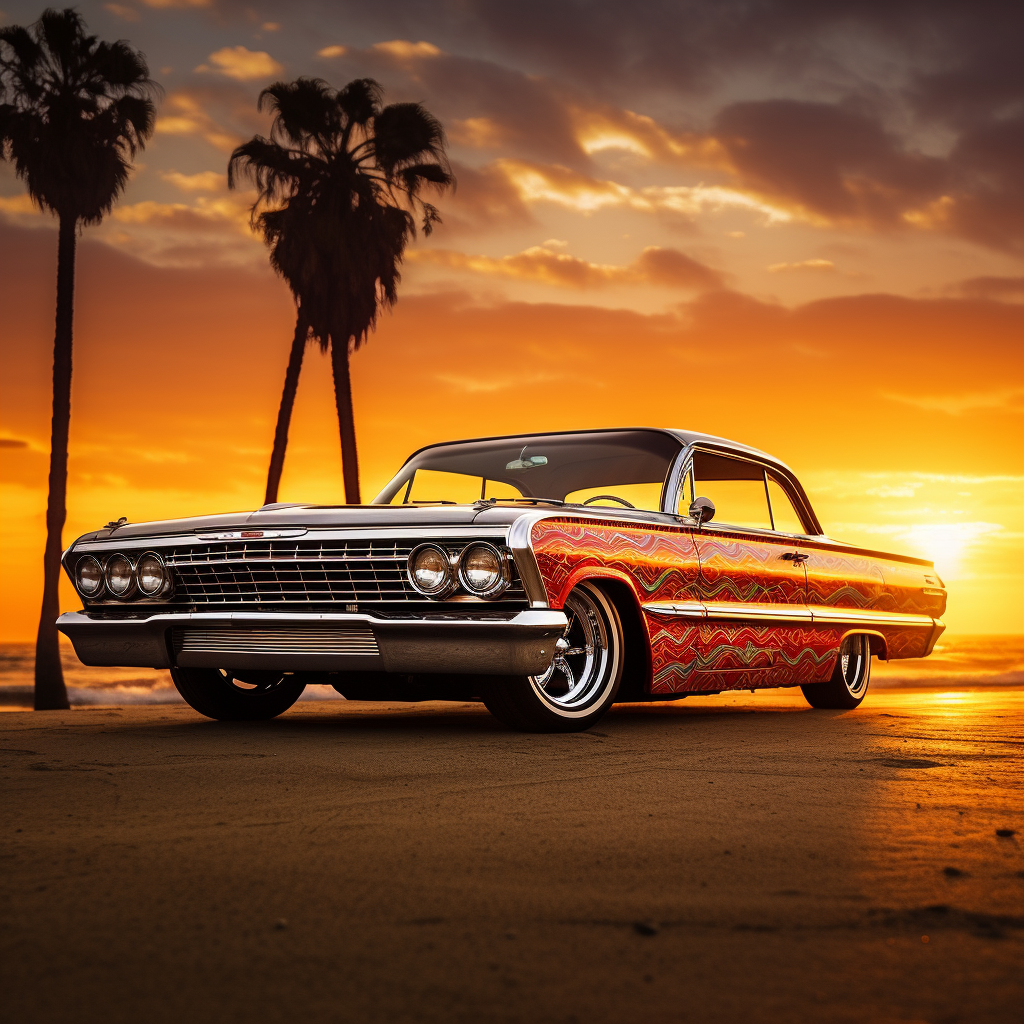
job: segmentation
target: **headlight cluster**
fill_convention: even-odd
[[[78,560],[74,574],[76,587],[82,596],[88,598],[99,598],[105,590],[109,595],[120,599],[157,597],[168,593],[172,588],[171,576],[160,555],[155,552],[146,552],[133,561],[130,556],[120,553],[111,554],[102,561],[93,555],[87,555]]]
[[[412,551],[408,560],[408,576],[412,585],[420,594],[440,601],[451,595],[461,587],[473,596],[489,599],[498,598],[509,587],[510,575],[507,556],[491,544],[478,542],[470,545],[460,552],[451,553],[436,544],[421,544]]]

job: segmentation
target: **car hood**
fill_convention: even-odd
[[[509,525],[524,512],[532,511],[534,507],[508,506],[481,508],[471,505],[431,505],[409,506],[367,505],[354,506],[282,505],[258,510],[125,525],[115,529],[104,529],[82,536],[78,540],[99,540],[115,537],[120,538],[161,537],[202,533],[217,533],[238,530],[272,530],[294,528],[318,529],[385,528],[413,529],[423,527],[478,525],[491,527]]]

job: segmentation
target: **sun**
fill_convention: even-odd
[[[940,576],[947,580],[959,576],[962,570],[964,556],[967,550],[988,534],[999,530],[999,525],[988,523],[947,523],[943,524],[915,524],[906,535],[907,541],[925,557],[933,561]]]

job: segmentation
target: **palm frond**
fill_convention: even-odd
[[[34,203],[84,223],[96,223],[107,213],[125,188],[134,158],[152,134],[155,120],[154,96],[161,90],[150,78],[145,58],[123,41],[106,43],[86,34],[84,21],[74,9],[48,10],[29,28],[13,26],[0,30],[0,94],[6,103],[0,121],[4,157],[12,160]]]

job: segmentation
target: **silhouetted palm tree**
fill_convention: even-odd
[[[305,344],[311,338],[331,355],[340,431],[346,503],[358,504],[360,499],[349,359],[374,327],[380,310],[396,303],[399,268],[407,244],[416,231],[416,214],[426,235],[440,218],[435,207],[421,198],[426,186],[441,191],[455,184],[446,158],[444,130],[438,121],[416,102],[381,106],[382,88],[372,79],[357,79],[336,92],[320,79],[301,78],[291,83],[276,83],[262,92],[257,105],[275,112],[270,139],[258,136],[234,150],[228,168],[229,187],[242,175],[253,181],[259,193],[251,215],[271,250],[271,263],[291,288],[299,311],[279,413],[265,501],[276,502],[290,420]]]
[[[35,203],[59,217],[56,323],[54,347],[53,401],[44,565],[44,591],[35,660],[35,706],[37,710],[69,707],[61,666],[56,626],[63,526],[65,521],[71,374],[75,254],[78,225],[98,224],[125,188],[134,156],[153,131],[155,108],[151,98],[157,87],[150,79],[144,57],[123,41],[108,43],[87,35],[81,16],[71,8],[60,11],[48,9],[31,27],[11,26],[0,29],[0,147],[5,158],[11,159]]]

